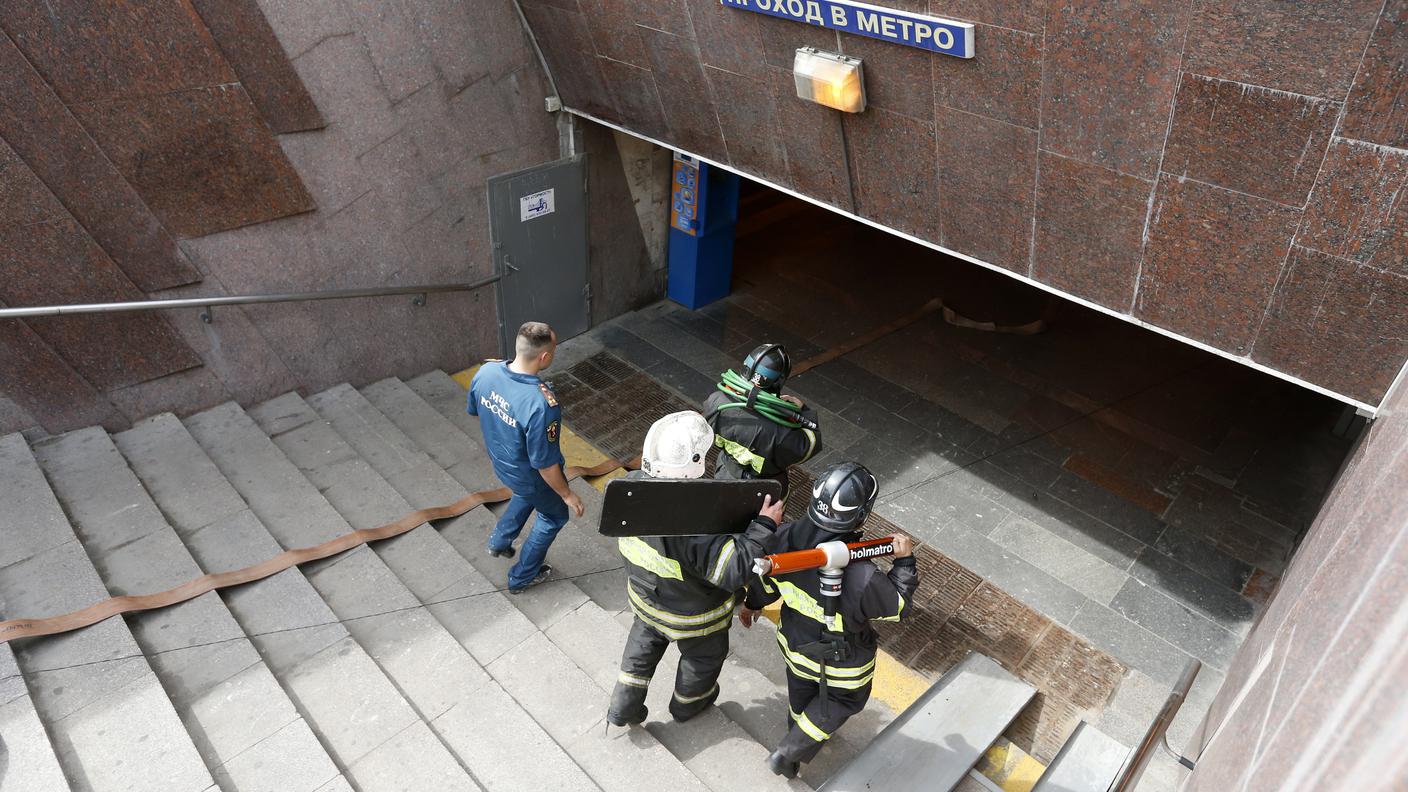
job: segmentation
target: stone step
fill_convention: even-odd
[[[467,390],[442,370],[432,370],[406,381],[407,387],[418,395],[428,404],[458,428],[473,444],[482,448],[482,437],[477,418],[467,413]]]
[[[533,626],[427,524],[406,534],[359,550],[365,560],[340,572],[321,592],[356,636],[372,644],[369,648],[413,701],[419,702],[444,740],[480,780],[491,788],[526,789],[552,784],[592,789],[595,785],[585,772],[544,732],[482,668],[535,632]],[[348,529],[373,527],[400,517],[411,507],[297,394],[287,394],[249,411],[292,463],[297,464],[350,525]],[[530,767],[504,761],[501,737],[505,723],[514,725],[514,740],[539,747]],[[319,571],[310,576],[316,586],[326,573]]]
[[[645,728],[713,789],[808,789],[803,783],[786,781],[772,774],[763,763],[769,749],[727,715],[724,707],[711,708],[688,722],[679,725],[671,720],[668,710],[679,655],[673,645],[658,667],[646,701],[651,712]],[[589,600],[548,629],[546,634],[579,668],[589,669],[596,684],[608,693],[615,684],[631,618],[617,619]],[[720,678],[720,702],[734,701],[738,669],[727,664]],[[778,700],[766,703],[774,716],[786,717],[786,696],[771,688]]]
[[[301,699],[335,756],[357,789],[481,789],[468,767],[469,758],[454,747],[455,732],[439,720],[487,679],[478,667],[401,585],[374,553],[364,547],[303,567],[301,574],[317,595],[323,628],[281,634],[287,643],[273,650],[290,673],[289,688],[308,691]],[[187,419],[186,427],[271,537],[284,549],[311,545],[350,531],[346,522],[238,405],[226,404]],[[423,665],[427,657],[438,664],[445,686],[433,684]]]
[[[472,492],[501,486],[479,439],[477,420],[464,412],[464,392],[454,380],[437,371],[418,380],[437,384],[428,391],[440,402],[433,406],[411,388],[396,380],[385,380],[365,389],[366,406],[375,406],[384,418],[367,417],[388,431],[399,430],[402,440],[424,450],[423,457],[416,457],[418,465],[430,459],[466,491]],[[574,482],[573,488],[588,509],[582,518],[573,518],[556,539],[548,556],[557,577],[578,578],[622,566],[613,543],[603,546],[596,528],[599,518],[599,493],[584,483]],[[490,578],[496,581],[506,573],[506,562],[488,557],[486,542],[495,520],[483,509],[466,515],[482,534],[479,549],[457,546],[478,568],[491,570]],[[432,501],[448,495],[409,489],[408,499],[418,507],[438,504]],[[368,449],[374,456],[389,462],[393,459],[389,453]],[[463,415],[464,423],[450,419],[451,415]],[[432,479],[414,478],[419,485]],[[396,467],[382,467],[384,474]],[[422,440],[431,444],[428,448],[420,445]],[[451,533],[442,525],[441,534]],[[460,533],[458,524],[452,532]],[[467,435],[466,426],[474,432]]]
[[[959,785],[990,746],[1035,694],[1035,689],[1005,671],[996,662],[980,654],[970,653],[891,723],[856,757],[818,789],[824,792],[843,792],[873,788],[904,792],[926,790],[950,790]]]
[[[431,611],[482,666],[487,664],[535,632],[534,626],[497,591],[495,585],[464,560],[432,526],[422,525],[403,535],[378,543],[366,550],[398,579],[390,587],[405,592],[403,599],[428,604]],[[363,459],[330,424],[323,420],[311,406],[295,394],[287,394],[251,410],[251,414],[273,437],[275,442],[321,491],[345,527],[370,528],[396,519],[412,508],[395,488]],[[432,472],[443,476],[437,467]]]
[[[562,579],[535,587],[512,599],[577,667],[587,674],[602,694],[603,706],[614,684],[627,631],[578,587],[575,579]],[[713,715],[696,719],[700,725],[683,724],[668,734],[679,747],[689,746],[690,755],[675,754],[713,789],[736,788],[739,783],[775,788],[782,781],[771,775],[761,763],[767,752],[752,742],[751,735],[715,710]],[[622,567],[612,540],[603,541],[596,529],[602,496],[595,489],[580,483],[575,488],[587,508],[587,514],[565,527],[548,555],[558,569],[561,557],[571,573],[589,577]],[[413,414],[422,425],[414,431],[439,438],[454,438],[446,446],[471,449],[471,453],[437,455],[462,470],[488,467],[487,459],[443,413],[438,418],[404,403],[417,394],[380,383],[376,396],[379,401],[396,405],[387,415],[395,422]],[[707,760],[693,758],[697,748],[688,736],[699,730],[708,730],[711,737],[721,739],[724,745],[716,750],[716,758],[754,754],[752,767],[722,773]],[[726,670],[725,676],[749,677],[749,671],[734,665]],[[463,491],[444,484],[444,493],[432,493],[443,500]],[[575,540],[568,553],[558,550],[564,539]],[[460,400],[442,396],[442,403],[448,408]],[[474,540],[473,551],[482,546],[484,533]],[[382,426],[376,434],[384,435],[393,430]],[[737,679],[725,678],[723,684],[737,684]],[[668,719],[667,711],[662,708],[656,714]]]
[[[0,643],[0,733],[4,743],[0,761],[0,792],[65,792],[70,789],[9,645]],[[0,603],[0,619],[6,614]]]
[[[123,618],[113,618],[79,631],[11,643],[15,658],[32,697],[33,708],[46,729],[63,773],[75,787],[95,792],[153,790],[164,792],[199,792],[213,788],[215,782]],[[72,530],[27,444],[18,434],[0,438],[0,512],[6,516],[6,541],[0,544],[0,599],[9,616],[47,617],[75,611],[109,597],[101,579]],[[26,743],[25,756],[43,748]]]
[[[282,789],[313,792],[338,774],[305,722],[217,593],[210,592],[175,606],[128,616],[129,625],[218,784],[229,792]],[[103,429],[92,427],[47,440],[36,449],[36,456],[108,590],[114,596],[148,594],[179,586],[203,573]]]
[[[248,758],[262,765],[279,766],[277,756],[263,757],[265,751],[297,758],[295,764],[269,788],[298,788],[314,778],[342,780],[342,769],[359,761],[366,749],[360,733],[368,724],[341,718],[346,693],[340,687],[352,679],[362,703],[370,707],[398,701],[394,689],[341,626],[298,569],[290,569],[263,580],[218,593],[292,700],[318,742],[312,744],[292,729],[259,746]],[[203,572],[211,573],[228,571],[261,563],[282,550],[178,419],[168,413],[141,421],[131,429],[113,437],[119,449]],[[412,722],[408,717],[397,723],[402,728]]]
[[[1082,720],[1031,792],[1106,792],[1122,768],[1131,749],[1088,723]]]
[[[781,702],[785,718],[785,682],[772,635],[734,629],[730,662],[721,676],[720,707],[763,745],[776,745],[785,720],[771,717],[770,708],[758,706],[759,701]],[[465,389],[442,371],[432,371],[412,379],[406,386],[439,413],[442,423],[423,412],[399,405],[407,397],[390,395],[400,390],[378,382],[375,396],[368,394],[369,401],[399,403],[387,414],[409,435],[434,437],[438,446],[464,450],[456,456],[442,456],[459,470],[471,470],[477,465],[482,475],[493,476],[480,442],[477,419],[465,413]],[[573,524],[582,522],[583,530],[571,532],[572,524],[560,534],[553,551],[563,544],[570,551],[559,556],[569,562],[574,584],[609,614],[629,613],[625,595],[625,577],[614,540],[597,532],[603,495],[593,487],[579,486],[573,488],[582,499],[587,513]],[[617,626],[605,655],[595,659],[603,680],[613,685],[626,630]],[[442,531],[470,559],[489,558],[479,545],[462,546],[450,532]],[[772,678],[744,660],[759,656],[770,670],[777,668]],[[480,517],[481,535],[486,537],[494,522],[486,514]],[[415,414],[418,426],[402,425],[396,415]],[[761,648],[740,655],[739,646],[761,644]],[[870,734],[876,733],[885,721],[878,719]],[[848,758],[855,750],[836,752]],[[630,624],[629,614],[623,624]]]
[[[604,790],[632,790],[648,783],[702,790],[707,788],[655,741],[638,737],[631,742],[607,737],[604,720],[608,691],[598,688],[583,671],[564,659],[559,648],[531,653],[523,660],[523,646],[552,643],[536,633],[509,653],[520,660],[509,662],[501,658],[488,665],[488,670],[581,765]],[[351,387],[339,386],[309,400],[342,436],[410,503],[402,508],[451,503],[466,494],[464,487],[450,476],[368,400]],[[538,630],[546,629],[575,608],[588,604],[586,596],[566,579],[544,584],[505,599],[527,616]],[[560,712],[545,704],[544,691],[551,691],[574,703]],[[461,519],[441,526],[442,531],[456,531],[462,540],[468,538],[451,524],[465,525]],[[406,389],[399,394],[401,399],[420,400]],[[403,419],[413,410],[410,406],[396,414]],[[553,680],[552,685],[543,685],[544,678]],[[476,543],[483,546],[482,533]],[[485,553],[480,563],[489,561]]]

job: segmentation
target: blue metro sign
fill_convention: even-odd
[[[962,58],[974,58],[974,24],[943,19],[883,8],[854,0],[720,0],[723,5],[801,22]]]

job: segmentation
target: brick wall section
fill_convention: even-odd
[[[1404,777],[1402,747],[1408,739],[1408,706],[1401,692],[1408,679],[1408,657],[1403,650],[1403,635],[1408,617],[1408,502],[1401,495],[1408,486],[1408,388],[1400,386],[1389,398],[1382,413],[1343,472],[1262,619],[1238,653],[1205,724],[1202,756],[1186,790],[1199,792],[1243,786],[1249,789],[1376,789],[1400,783]]]
[[[1400,87],[1408,75],[1408,0],[1234,0],[1117,0],[1100,3],[1035,3],[1025,0],[893,0],[883,5],[975,22],[977,57],[964,61],[730,8],[712,0],[641,4],[610,0],[522,0],[567,105],[712,158],[914,235],[1367,403],[1378,403],[1408,352],[1408,270],[1408,189],[1408,106]],[[870,110],[849,117],[805,104],[791,92],[791,52],[806,44],[864,59]]]

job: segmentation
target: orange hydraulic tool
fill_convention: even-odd
[[[837,541],[823,543],[815,548],[769,555],[755,560],[754,573],[776,576],[809,569],[840,570],[854,561],[891,555],[894,551],[894,536],[849,543]]]

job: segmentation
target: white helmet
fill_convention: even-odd
[[[689,479],[701,478],[705,471],[705,458],[714,441],[714,432],[702,415],[693,411],[681,411],[666,416],[656,421],[649,430],[644,441],[642,457],[642,469],[651,476],[656,478]]]

